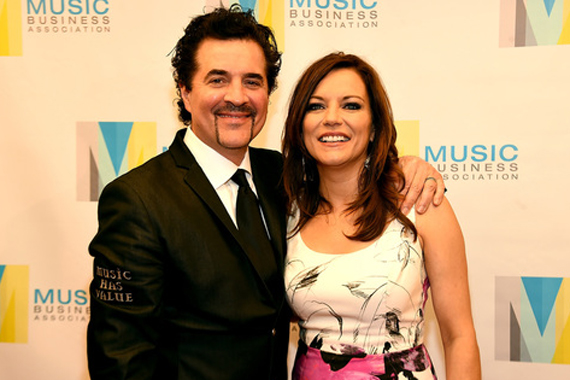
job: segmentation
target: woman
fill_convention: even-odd
[[[413,210],[406,216],[400,210],[401,190],[404,186],[404,177],[398,166],[398,153],[395,146],[396,136],[391,107],[387,95],[378,75],[372,67],[357,56],[335,53],[326,56],[312,64],[301,77],[293,93],[286,122],[283,150],[285,160],[284,181],[292,217],[285,280],[289,302],[299,318],[300,340],[292,379],[436,379],[435,371],[423,343],[424,307],[430,285],[445,352],[447,380],[481,379],[479,355],[471,313],[464,243],[460,228],[448,200],[420,215]]]

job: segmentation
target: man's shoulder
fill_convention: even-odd
[[[271,149],[264,148],[250,147],[250,155],[252,159],[269,159],[273,160],[282,161],[282,155],[279,151]]]
[[[146,182],[155,182],[159,180],[157,176],[163,175],[170,170],[167,169],[174,167],[172,158],[168,151],[164,152],[160,153],[138,166],[122,174],[113,180],[110,184],[117,182],[135,183]]]
[[[256,183],[259,181],[268,184],[272,187],[279,186],[281,180],[283,169],[283,159],[280,152],[274,150],[259,148],[250,148],[250,157],[252,169],[255,177],[257,178]]]

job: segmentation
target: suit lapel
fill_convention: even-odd
[[[202,201],[205,206],[209,208],[222,223],[226,229],[228,233],[232,235],[255,269],[259,279],[268,295],[273,299],[273,294],[259,275],[262,264],[255,260],[255,255],[250,253],[250,245],[242,238],[215,190],[198,164],[183,140],[185,130],[180,130],[177,134],[175,139],[169,149],[177,165],[187,169],[188,171],[184,178],[185,182]],[[279,240],[278,248],[278,257],[282,257],[282,250],[281,245],[283,240],[280,233],[276,232],[277,227],[275,222],[274,209],[269,203],[265,201],[265,196],[271,195],[271,191],[267,191],[266,186],[263,181],[258,185],[256,180],[256,188],[261,191],[262,207],[266,216],[272,240],[275,236]],[[282,273],[282,260],[278,260],[278,274]]]
[[[184,178],[185,182],[203,202],[219,219],[232,235],[237,236],[237,231],[233,222],[216,192],[192,154],[184,142],[185,129],[178,131],[174,141],[169,149],[177,165],[178,166],[187,169],[187,173]]]

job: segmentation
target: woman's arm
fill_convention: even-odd
[[[472,317],[464,239],[458,222],[448,201],[445,197],[442,204],[436,207],[430,207],[425,214],[417,216],[417,225],[418,233],[423,242],[426,268],[431,286],[434,309],[439,323],[445,354],[447,380],[481,380],[480,356]]]

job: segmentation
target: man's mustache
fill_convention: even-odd
[[[214,113],[217,115],[220,113],[229,112],[247,113],[251,115],[251,117],[255,118],[257,114],[257,111],[253,108],[251,106],[247,105],[236,106],[231,104],[227,104],[225,105],[215,109]]]

